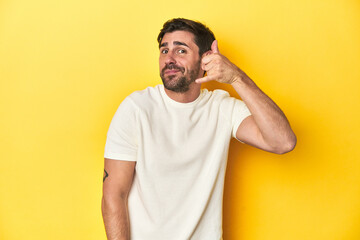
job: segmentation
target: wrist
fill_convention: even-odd
[[[237,74],[234,75],[231,82],[229,83],[232,85],[240,85],[238,84],[242,85],[244,83],[244,79],[246,75],[240,70],[239,70]]]

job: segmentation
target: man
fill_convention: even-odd
[[[105,163],[102,208],[104,222],[108,239],[159,240],[184,240],[188,239],[205,240],[222,240],[222,209],[223,187],[229,143],[232,135],[240,141],[267,151],[282,154],[292,150],[296,143],[296,138],[284,114],[270,98],[266,96],[246,74],[220,53],[213,33],[203,24],[185,19],[172,19],[165,23],[158,37],[160,53],[159,61],[160,73],[163,84],[133,93],[122,102],[111,123],[105,148]],[[220,90],[210,92],[205,89],[201,90],[201,83],[213,80],[232,85],[243,101],[230,97],[227,92]]]

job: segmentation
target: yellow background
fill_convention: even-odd
[[[360,2],[356,0],[305,0],[299,1],[279,0],[165,1],[157,0],[151,1],[31,0],[1,0],[0,5],[0,211],[0,239],[12,240],[35,239],[105,239],[100,207],[103,171],[103,152],[108,126],[118,105],[131,92],[161,83],[158,71],[158,53],[156,37],[164,21],[174,17],[184,17],[202,21],[213,30],[219,42],[220,51],[245,71],[285,112],[298,138],[298,144],[293,152],[281,156],[264,152],[233,141],[230,150],[224,201],[224,240],[351,240],[360,239],[360,153],[359,149],[360,97]],[[229,90],[236,97],[232,87],[211,83],[204,86],[210,89],[221,88]]]

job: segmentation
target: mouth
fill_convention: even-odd
[[[178,69],[173,69],[169,70],[165,70],[165,72],[164,73],[168,75],[175,74],[178,72],[180,72],[180,70]]]
[[[166,65],[162,70],[162,75],[175,75],[180,72],[180,73],[184,73],[185,69],[182,67],[174,65]]]

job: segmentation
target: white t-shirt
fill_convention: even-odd
[[[157,85],[131,94],[122,102],[114,116],[109,129],[105,149],[105,158],[137,162],[135,176],[128,200],[131,234],[131,240],[218,240],[222,238],[222,206],[224,179],[228,154],[228,149],[231,136],[235,137],[238,126],[250,113],[245,104],[240,100],[230,97],[226,91],[220,90],[210,91],[203,89],[200,95],[195,101],[188,103],[180,103],[173,100],[166,95],[163,85]]]

